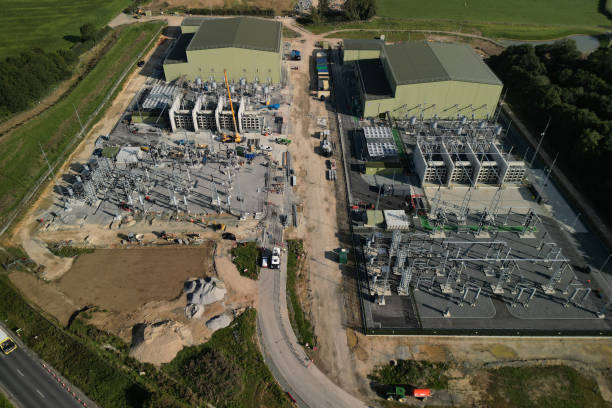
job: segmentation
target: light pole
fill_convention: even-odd
[[[542,133],[541,132],[541,137],[539,141],[531,161],[529,165],[532,167],[535,160],[539,151],[539,149],[545,136],[547,130],[551,120],[551,119],[550,115],[547,124],[544,129]]]

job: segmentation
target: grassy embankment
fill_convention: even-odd
[[[146,47],[149,42],[162,27],[162,23],[147,23],[123,27],[112,33],[116,38],[114,44],[98,62],[92,70],[58,103],[27,123],[0,139],[0,223],[4,222],[11,211],[15,210],[21,200],[48,169],[41,152],[41,145],[51,163],[64,159],[77,141],[75,137],[79,130],[80,126],[75,114],[75,106],[83,123],[96,110],[124,71]],[[103,112],[111,103],[107,102],[106,106],[98,114],[96,119],[102,116]]]
[[[232,261],[236,266],[240,274],[247,277],[255,280],[258,279],[259,273],[259,264],[258,266],[259,252],[256,242],[248,242],[246,243],[239,243],[236,247],[231,249]]]
[[[0,408],[14,408],[14,407],[6,397],[1,393],[0,394]]]
[[[378,5],[378,16],[369,22],[327,23],[305,27],[318,34],[339,29],[372,29],[376,31],[354,31],[349,38],[370,38],[385,33],[401,30],[419,30],[448,31],[472,34],[477,34],[496,39],[508,39],[533,40],[552,39],[574,34],[602,34],[610,30],[612,21],[599,11],[599,0],[585,0],[578,8],[573,0],[547,0],[536,2],[525,0],[492,1],[488,0],[436,0],[429,2],[408,2],[401,0],[379,0]],[[407,36],[396,33],[394,41],[408,39]],[[333,35],[341,38],[345,33]]]
[[[123,9],[130,4],[130,0],[3,0],[2,5],[2,13],[0,17],[0,59],[13,55],[30,48],[41,48],[47,51],[51,51],[63,48],[68,48],[78,40],[80,26],[86,23],[92,23],[99,27],[103,26]]]
[[[186,348],[179,352],[175,359],[163,367],[164,370],[216,407],[250,408],[263,407],[271,408],[282,407],[291,407],[290,403],[266,366],[257,345],[256,334],[256,311],[250,308],[241,315],[229,326],[214,333],[210,341],[200,346]]]
[[[45,318],[25,301],[9,281],[7,275],[1,275],[0,280],[0,317],[10,329],[21,329],[21,338],[30,348],[98,403],[101,407],[140,406],[149,398],[149,393],[146,389],[118,367],[114,365],[81,342],[77,340]]]
[[[303,258],[303,242],[300,240],[288,240],[287,265],[287,284],[288,308],[290,320],[297,338],[300,343],[304,344],[308,343],[311,347],[314,343],[314,336],[312,327],[301,306],[298,294],[298,285],[303,282],[306,278],[301,270],[298,257]]]

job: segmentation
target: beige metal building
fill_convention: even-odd
[[[448,118],[462,116],[478,119],[492,116],[496,108],[501,92],[503,84],[474,51],[467,45],[424,41],[387,44],[377,40],[343,40],[344,62],[354,66],[359,80],[360,99],[359,104],[360,114],[365,117],[373,117],[387,113],[394,117],[418,116]]]
[[[187,81],[199,78],[205,81],[211,78],[218,82],[224,81],[223,74],[227,69],[228,80],[237,82],[241,79],[251,82],[281,84],[281,39],[282,31],[280,22],[249,17],[205,19],[186,18],[181,27],[182,34],[163,64],[166,81],[173,81],[183,76]]]

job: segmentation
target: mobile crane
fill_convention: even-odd
[[[232,115],[235,132],[233,137],[233,141],[228,135],[223,135],[222,142],[230,142],[232,141],[236,143],[242,143],[242,138],[239,134],[235,115],[233,107],[232,99],[230,89],[228,82],[226,69],[224,71],[224,75],[226,87],[229,99]]]

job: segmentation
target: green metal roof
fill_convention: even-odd
[[[382,48],[395,81],[397,85],[451,80],[489,84],[502,85],[502,83],[475,52],[468,45],[436,42],[421,41],[417,42],[405,42],[388,45]]]
[[[274,52],[280,52],[281,32],[281,23],[276,21],[247,17],[214,19],[203,21],[188,47],[187,51],[203,50],[207,49],[235,47]]]
[[[380,50],[384,43],[382,40],[370,39],[343,39],[343,48],[346,50]]]

